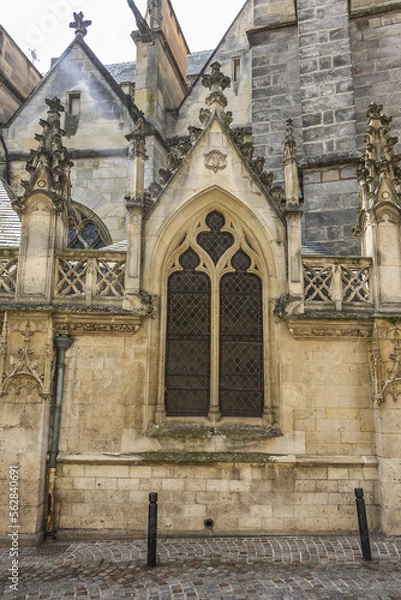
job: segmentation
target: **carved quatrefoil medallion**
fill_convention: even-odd
[[[214,150],[205,155],[205,167],[208,169],[213,170],[215,174],[220,170],[226,169],[227,163],[226,157],[228,157],[218,150]]]

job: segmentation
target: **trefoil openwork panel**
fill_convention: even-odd
[[[124,293],[125,261],[109,261],[98,259],[96,262],[96,281],[95,296],[108,297],[122,297]]]
[[[304,295],[306,301],[324,302],[331,299],[332,270],[331,266],[327,267],[318,265],[316,266],[304,265]]]
[[[222,230],[225,224],[225,219],[221,212],[217,211],[213,211],[207,215],[205,222],[209,229],[209,231],[200,232],[197,237],[197,241],[200,247],[203,248],[216,264],[228,249],[233,245],[234,241],[232,233]]]
[[[365,267],[360,268],[356,267],[348,267],[343,265],[341,266],[342,288],[342,298],[344,302],[359,302],[366,303],[371,302],[370,279],[370,272],[369,268]]]
[[[86,279],[88,270],[88,261],[85,257],[81,260],[75,259],[66,259],[58,256],[57,261],[55,296],[83,296],[85,292]]]
[[[18,265],[18,257],[10,258],[0,258],[0,295],[14,296],[16,291],[16,285]]]

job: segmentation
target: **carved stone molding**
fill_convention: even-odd
[[[70,314],[68,315],[56,315],[54,322],[54,331],[55,335],[76,335],[97,334],[102,335],[106,334],[121,335],[135,335],[140,329],[142,325],[142,321],[141,317],[100,315],[82,315]]]
[[[220,170],[224,170],[227,166],[227,155],[223,154],[220,150],[214,150],[204,155],[205,159],[204,163],[206,168],[212,170],[216,174]]]
[[[388,400],[396,402],[401,399],[401,319],[393,323],[383,322],[377,323],[375,329],[370,360],[371,374],[373,389],[373,399],[379,404]]]
[[[0,397],[14,391],[16,401],[19,397],[23,402],[32,401],[32,397],[38,397],[34,394],[36,390],[40,397],[48,397],[50,393],[53,356],[52,329],[47,320],[33,318],[9,318],[4,319],[0,348]]]
[[[316,321],[301,321],[292,319],[288,321],[287,325],[290,333],[296,338],[310,338],[312,337],[346,339],[357,339],[370,340],[372,333],[372,324],[361,324],[353,322],[331,322],[323,323]]]

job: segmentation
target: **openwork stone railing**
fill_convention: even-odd
[[[326,309],[330,307],[336,310],[341,310],[348,306],[353,309],[357,307],[369,307],[373,301],[371,285],[371,260],[364,258],[343,259],[334,257],[325,257],[323,258],[303,258],[304,290],[305,308],[309,307]]]
[[[18,250],[5,250],[1,250],[0,259],[0,297],[14,298],[16,291],[17,274],[18,266]]]
[[[86,305],[97,304],[120,304],[124,293],[124,283],[126,254],[122,252],[101,253],[94,251],[66,251],[56,257],[55,270],[54,302],[81,302]]]

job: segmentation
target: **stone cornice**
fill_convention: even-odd
[[[373,325],[370,321],[344,321],[336,320],[326,322],[313,319],[308,320],[291,319],[287,321],[288,331],[296,338],[317,338],[353,339],[369,340],[372,337]]]
[[[103,335],[107,334],[118,335],[133,335],[137,333],[141,327],[143,321],[140,316],[129,315],[87,314],[70,314],[63,315],[59,314],[54,316],[54,331],[56,335],[75,335],[98,334]]]

